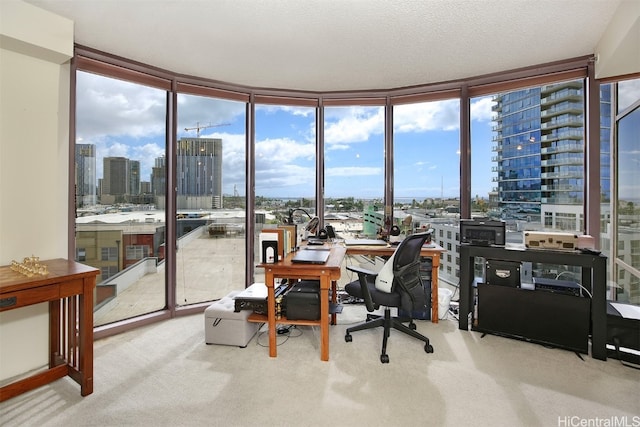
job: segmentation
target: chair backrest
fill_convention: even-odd
[[[420,252],[425,241],[431,237],[431,232],[424,232],[411,235],[405,238],[400,244],[394,254],[393,261],[394,271],[413,263],[420,259]]]
[[[398,271],[406,266],[414,263],[419,259],[420,249],[425,240],[430,237],[430,233],[421,233],[407,236],[399,245],[392,255],[386,262],[378,274],[375,282],[375,286],[378,290],[389,293],[393,292],[394,286],[394,280]]]
[[[401,295],[401,308],[409,312],[424,306],[427,302],[420,272],[421,263],[420,258],[421,249],[425,241],[431,237],[430,231],[409,236],[401,243],[405,243],[404,247],[400,247],[396,250],[397,254],[394,258],[394,286]]]
[[[398,292],[401,296],[401,307],[406,310],[412,310],[425,304],[425,296],[420,275],[420,255],[421,249],[425,241],[430,238],[431,234],[429,231],[408,236],[402,241],[394,253],[385,264],[377,276],[375,285],[376,289],[386,292]]]

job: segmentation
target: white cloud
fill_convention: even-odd
[[[473,99],[470,106],[470,116],[471,120],[481,122],[488,122],[489,127],[491,124],[491,120],[494,115],[491,108],[495,103],[490,95],[485,97]]]
[[[436,130],[452,131],[459,128],[459,100],[453,99],[449,100],[413,104],[399,105],[394,107],[394,130],[397,132],[422,132]]]
[[[341,147],[349,143],[367,142],[372,134],[383,134],[384,130],[384,109],[381,107],[368,108],[358,107],[336,107],[325,109],[325,115],[326,127],[324,131],[325,143],[328,149],[333,149],[334,144]]]
[[[106,156],[120,156],[141,162],[142,180],[147,180],[156,158],[165,154],[166,91],[86,73],[80,72],[78,80],[77,115],[77,136],[83,143],[96,144],[98,177],[102,177],[102,158]],[[256,140],[256,186],[267,188],[304,184],[313,186],[315,163],[315,121],[304,121],[305,129],[295,129],[294,137]],[[326,151],[336,153],[350,149],[356,144],[382,138],[384,131],[384,107],[349,106],[345,107],[326,107],[325,112],[326,127],[324,132]],[[195,131],[185,132],[183,128],[199,126],[235,124],[244,119],[246,103],[197,96],[180,94],[178,98],[178,138],[184,135],[195,136]],[[459,128],[459,100],[447,100],[394,107],[395,132],[453,131]],[[245,181],[245,133],[224,133],[225,125],[201,129],[200,137],[222,138],[224,155],[223,182],[225,192],[233,191],[234,182],[240,187]],[[378,176],[384,172],[378,167],[354,167],[327,168],[327,177]],[[274,105],[256,105],[256,109],[267,113],[283,111],[293,116],[313,117],[315,108]],[[473,120],[489,120],[491,116],[491,97],[475,99],[471,107]],[[432,169],[437,165],[424,163],[422,167]]]
[[[279,188],[306,186],[312,189],[315,182],[315,167],[303,167],[296,165],[287,165],[285,169],[276,163],[272,163],[264,167],[256,169],[256,194],[266,193],[270,194],[274,189]],[[285,197],[294,196],[300,196],[299,193],[288,195],[285,192],[281,195]]]
[[[111,135],[126,135],[136,138],[165,134],[166,102],[166,95],[164,91],[118,80],[102,77],[87,73],[78,73],[77,120],[77,137],[87,140],[100,136]]]
[[[203,129],[206,132],[224,130],[225,126],[233,122],[239,117],[244,117],[246,110],[245,102],[233,101],[192,95],[178,94],[178,134],[183,133],[185,128],[193,128],[199,126],[204,126],[213,125],[213,127]],[[195,136],[197,131],[193,130],[185,134],[191,136]]]
[[[302,144],[296,141],[286,138],[278,138],[274,139],[268,139],[256,142],[256,146],[255,150],[256,154],[257,164],[265,162],[278,165],[282,167],[288,166],[293,162],[300,159],[306,159],[311,160],[315,159],[315,144]]]

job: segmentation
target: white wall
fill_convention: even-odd
[[[73,54],[73,22],[20,1],[2,0],[0,4],[0,265],[8,265],[12,259],[21,260],[27,256],[36,255],[42,259],[67,258],[68,236],[69,118],[70,72],[69,61]],[[5,379],[46,364],[48,360],[48,308],[46,303],[0,313],[0,378]]]
[[[640,72],[640,0],[623,0],[611,20],[604,34],[597,45],[595,53],[598,58],[595,65],[595,77],[600,79]]]

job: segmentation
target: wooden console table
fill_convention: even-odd
[[[320,358],[324,361],[329,361],[329,292],[335,282],[340,278],[342,262],[346,251],[344,247],[338,246],[332,246],[328,260],[323,264],[300,264],[292,263],[291,259],[296,252],[289,253],[282,261],[271,264],[261,264],[257,267],[265,268],[265,283],[268,289],[267,304],[267,316],[254,313],[249,316],[248,321],[255,322],[267,322],[269,331],[269,355],[277,358],[276,324],[287,324],[320,326]],[[276,320],[275,297],[274,287],[276,278],[320,280],[320,320],[290,320],[285,317]]]
[[[0,388],[0,401],[4,401],[18,395],[68,375],[80,385],[82,397],[93,393],[93,294],[99,269],[63,259],[40,261],[48,267],[48,275],[28,277],[11,270],[10,266],[0,266],[0,312],[43,302],[49,302],[49,356],[48,369],[6,385]]]

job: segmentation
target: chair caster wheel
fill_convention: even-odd
[[[346,334],[345,337],[345,341],[348,342],[352,342],[352,336],[350,334]]]
[[[433,346],[429,344],[425,344],[424,349],[426,353],[433,353],[434,351],[434,350]]]
[[[412,330],[416,330],[417,328],[416,324],[412,322],[412,323],[409,324],[409,328]]]
[[[382,363],[389,363],[389,356],[386,354],[382,354],[380,357],[381,364]]]

